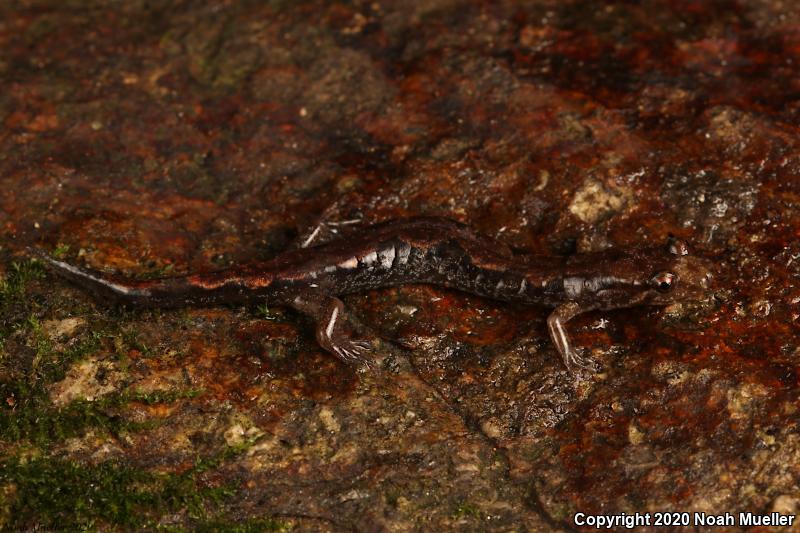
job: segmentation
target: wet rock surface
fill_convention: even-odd
[[[797,513],[800,506],[799,369],[800,361],[800,185],[799,147],[800,9],[788,1],[476,2],[453,0],[414,2],[129,2],[104,5],[33,0],[0,5],[0,505],[0,530],[44,528],[352,531],[552,531],[573,529],[575,512],[607,514],[664,511]],[[545,332],[546,309],[518,307],[432,287],[408,286],[346,297],[352,320],[374,332],[373,353],[382,361],[379,373],[359,372],[334,360],[316,345],[309,321],[286,310],[264,306],[138,311],[109,307],[47,273],[24,250],[39,245],[72,262],[140,278],[209,271],[277,255],[321,218],[365,222],[432,213],[458,219],[522,252],[552,255],[651,245],[677,235],[715,263],[716,297],[705,302],[589,314],[570,323],[573,340],[604,367],[600,373],[575,376],[565,371]]]

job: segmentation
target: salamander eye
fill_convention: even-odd
[[[662,272],[657,274],[652,278],[651,282],[659,292],[667,292],[672,289],[676,280],[676,276],[669,272]]]

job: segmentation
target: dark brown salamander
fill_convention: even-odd
[[[366,228],[351,237],[312,247],[287,251],[272,260],[209,273],[140,281],[119,278],[72,266],[40,251],[34,250],[56,273],[91,291],[95,296],[143,307],[171,307],[260,302],[288,306],[311,316],[316,322],[316,335],[320,345],[347,363],[369,364],[367,342],[348,338],[341,327],[343,304],[338,295],[403,284],[418,283],[439,285],[503,301],[549,306],[554,309],[548,320],[549,333],[566,366],[573,371],[579,368],[595,369],[593,362],[580,356],[571,345],[564,324],[580,313],[644,305],[663,305],[706,297],[711,276],[708,262],[689,255],[685,244],[675,241],[663,247],[629,250],[610,250],[564,257],[515,256],[497,241],[477,235],[464,225],[444,218],[424,217],[391,221]]]

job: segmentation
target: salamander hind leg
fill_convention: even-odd
[[[335,297],[314,290],[306,290],[294,297],[289,303],[291,307],[313,318],[316,324],[316,338],[321,347],[349,365],[372,368],[374,362],[368,356],[371,344],[366,340],[350,338],[343,327],[344,315],[344,305],[342,301]]]

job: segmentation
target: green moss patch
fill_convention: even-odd
[[[13,262],[5,275],[0,275],[0,353],[2,353],[2,347],[5,341],[18,325],[20,321],[20,315],[27,316],[28,303],[24,301],[27,286],[32,281],[44,277],[44,270],[41,264],[34,260],[19,262]]]
[[[120,414],[126,406],[133,402],[151,405],[161,403],[172,403],[180,399],[193,398],[201,393],[196,389],[189,390],[141,392],[129,391],[107,395],[94,401],[79,399],[61,407],[54,407],[48,399],[40,394],[26,396],[20,409],[13,410],[7,409],[0,410],[0,439],[10,443],[25,440],[42,447],[54,442],[78,436],[90,428],[103,430],[115,435],[126,432],[142,430],[155,426],[159,422],[133,422]]]
[[[105,324],[98,330],[84,332],[65,347],[59,347],[43,329],[35,300],[27,295],[30,282],[42,277],[44,272],[36,260],[11,264],[10,273],[0,283],[0,340],[14,333],[14,338],[4,359],[0,362],[0,441],[7,443],[26,441],[44,450],[52,443],[79,436],[89,428],[116,434],[145,429],[159,422],[134,423],[124,416],[126,406],[133,402],[149,404],[174,402],[181,399],[197,397],[198,390],[158,391],[145,393],[137,391],[125,391],[109,394],[93,401],[79,399],[62,406],[53,405],[46,389],[50,384],[63,380],[72,365],[104,348],[113,353],[125,353],[127,348],[133,347],[144,353],[148,352],[147,348],[139,343],[135,334],[127,331],[119,324]]]
[[[159,528],[170,529],[168,524],[158,524],[157,517],[175,514],[180,515],[180,522],[200,531],[273,531],[285,529],[284,523],[266,519],[258,519],[238,524],[226,521],[216,515],[225,499],[235,494],[230,486],[214,486],[203,479],[203,474],[243,451],[238,449],[228,449],[214,457],[198,460],[190,469],[178,474],[154,473],[134,468],[114,461],[90,465],[86,465],[58,458],[39,458],[28,461],[10,459],[0,463],[0,486],[5,488],[0,506],[9,512],[2,513],[7,523],[0,523],[0,529],[50,528],[64,530],[92,529],[106,525],[133,529],[144,528]]]
[[[44,277],[44,268],[40,262],[32,259],[27,261],[13,262],[6,276],[0,279],[0,305],[4,305],[19,299],[24,295],[25,289],[30,281]]]

